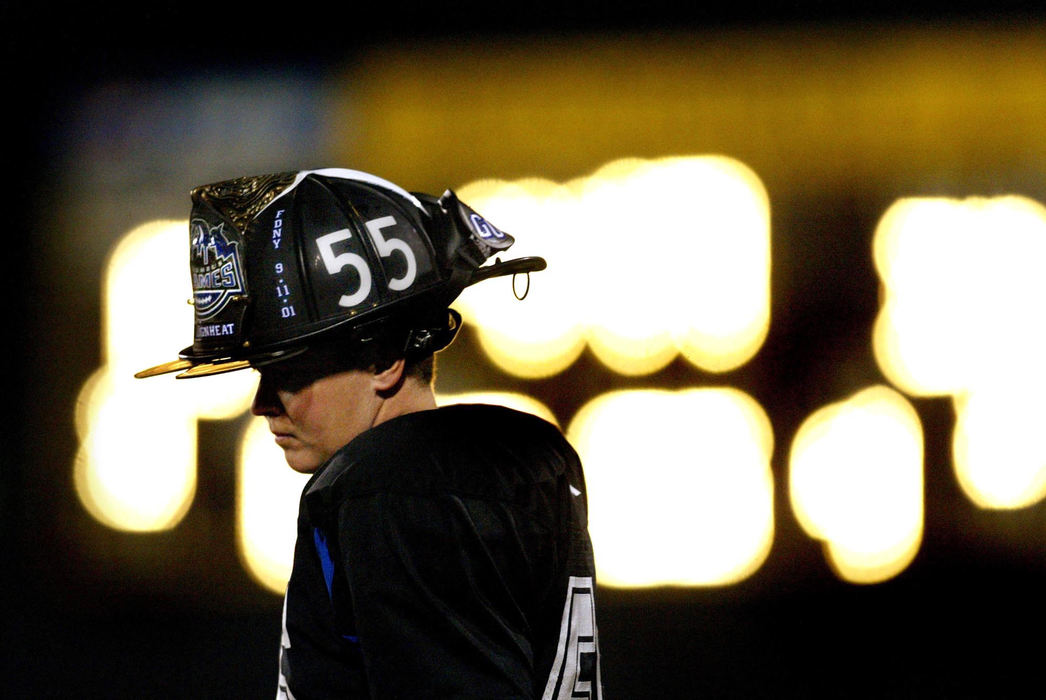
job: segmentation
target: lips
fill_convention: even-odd
[[[291,432],[275,426],[270,423],[269,428],[274,437],[276,443],[281,446],[285,446],[295,439],[295,435]]]
[[[273,433],[276,444],[282,447],[290,445],[296,439],[293,435],[286,433]]]

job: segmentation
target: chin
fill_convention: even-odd
[[[308,474],[314,473],[323,463],[324,460],[318,459],[314,455],[304,454],[298,454],[288,451],[285,454],[285,459],[289,467],[294,471],[299,473]]]
[[[289,459],[287,462],[291,469],[296,472],[306,474],[312,474],[319,468],[320,464],[312,462],[300,463],[294,460]]]

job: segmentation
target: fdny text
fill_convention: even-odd
[[[282,238],[282,223],[283,225],[282,217],[285,211],[286,210],[281,209],[276,212],[273,226],[272,237],[273,247],[276,251],[279,249]]]

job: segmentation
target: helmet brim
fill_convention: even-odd
[[[308,346],[300,346],[295,348],[255,354],[245,358],[195,359],[190,356],[191,347],[184,350],[178,360],[167,362],[138,372],[133,376],[140,379],[178,372],[177,379],[183,379],[215,375],[255,367],[261,367],[295,357],[302,354],[308,350]]]
[[[219,357],[195,354],[192,346],[185,348],[179,355],[179,359],[164,363],[138,372],[133,376],[140,379],[178,372],[176,379],[184,379],[215,375],[250,368],[260,368],[302,355],[309,350],[311,344],[301,344],[294,347],[261,352],[239,357]],[[436,325],[432,327],[405,329],[405,344],[399,348],[405,355],[423,355],[437,352],[447,347],[453,342],[461,325],[461,314],[453,309],[446,309],[447,317],[445,325]],[[371,322],[374,327],[388,322],[388,318],[381,318]],[[329,333],[317,335],[316,339],[319,343],[331,337]],[[352,329],[357,333],[369,328],[365,326]]]

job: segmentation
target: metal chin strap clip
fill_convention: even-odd
[[[529,293],[530,281],[530,271],[524,272],[526,284],[521,296],[517,289],[517,279],[521,273],[514,273],[512,277],[512,288],[515,298],[520,301],[524,300]]]
[[[468,284],[472,284],[485,279],[499,276],[512,275],[513,294],[519,300],[525,299],[529,292],[531,272],[545,270],[547,261],[539,257],[524,257],[502,262],[496,258],[493,264],[478,268],[473,272]],[[522,294],[518,291],[517,278],[520,274],[526,275],[526,284]]]

